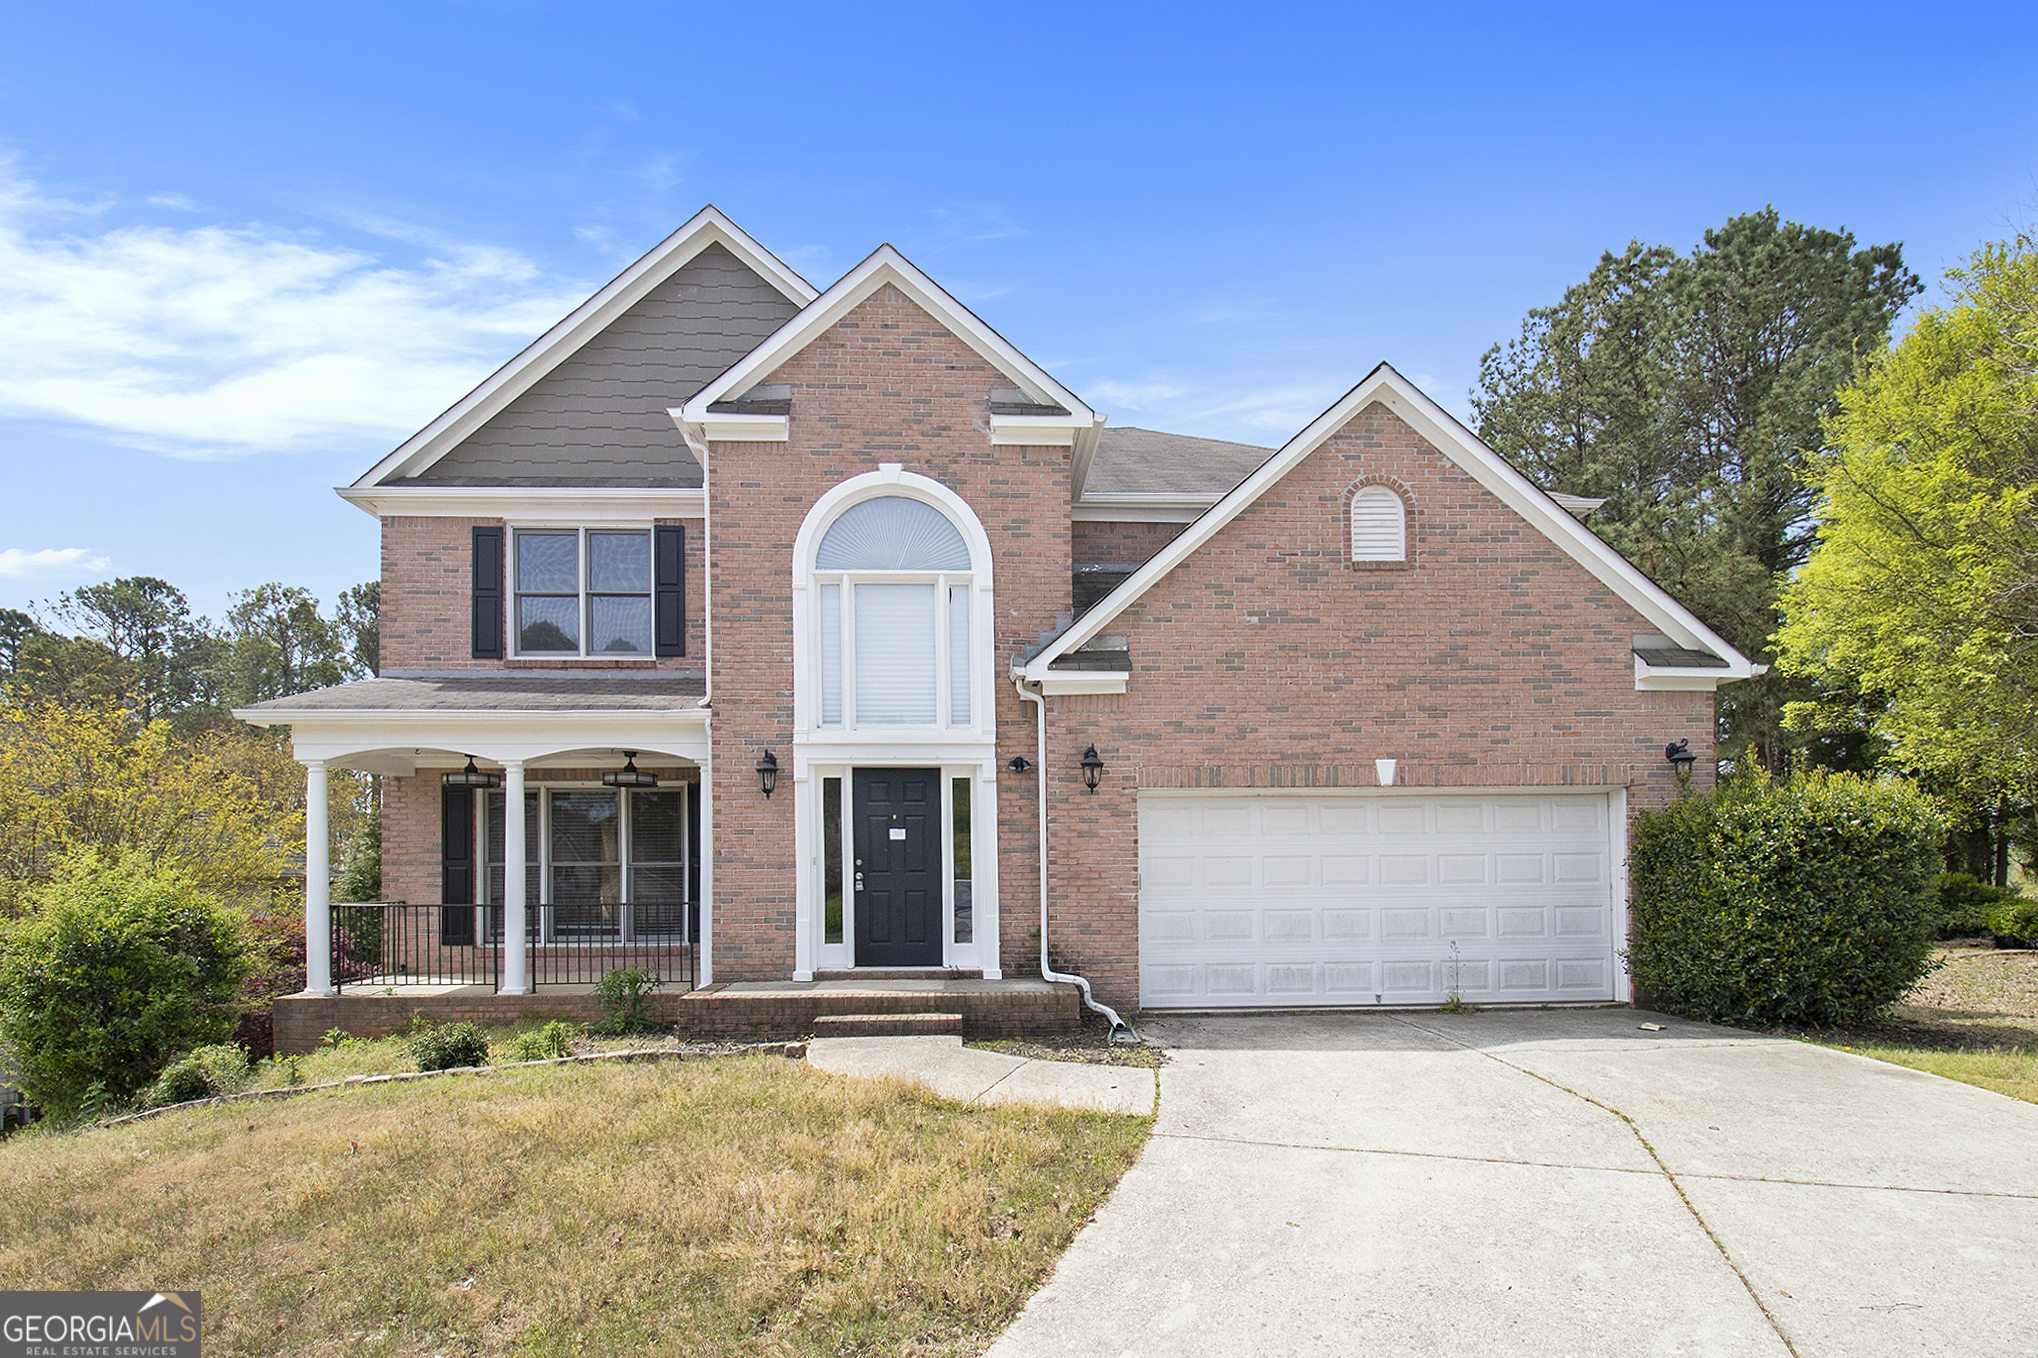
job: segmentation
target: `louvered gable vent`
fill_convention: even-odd
[[[1406,561],[1405,508],[1401,497],[1389,487],[1375,485],[1362,488],[1353,496],[1351,532],[1353,561]]]

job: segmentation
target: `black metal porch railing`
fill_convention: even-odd
[[[361,993],[402,987],[485,985],[499,991],[505,967],[503,906],[376,904],[333,905],[333,977],[336,988]],[[638,969],[676,988],[692,989],[697,977],[697,903],[654,901],[584,906],[532,906],[527,908],[527,979],[530,986],[590,986],[615,970]]]

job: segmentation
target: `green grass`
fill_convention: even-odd
[[[1005,1326],[1140,1150],[1150,1120],[1027,1108],[963,1109],[906,1084],[836,1079],[773,1056],[648,1065],[532,1067],[496,1075],[324,1092],[282,1102],[194,1109],[127,1126],[76,1133],[37,1129],[0,1145],[0,1289],[198,1288],[205,1294],[208,1354],[895,1354],[975,1354]],[[367,1056],[347,1048],[316,1059],[326,1079]]]
[[[1985,1088],[2038,1104],[2038,1052],[2009,1049],[1948,1049],[1876,1043],[1858,1044],[1829,1043],[1837,1048]]]

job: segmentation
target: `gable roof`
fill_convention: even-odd
[[[1104,427],[1083,494],[1204,495],[1218,497],[1233,488],[1276,451],[1272,448],[1124,426]]]
[[[816,299],[814,288],[711,205],[689,220],[441,415],[389,454],[353,484],[357,489],[418,476],[484,426],[689,263],[714,246],[722,247],[794,305],[804,307]]]
[[[1051,665],[1095,639],[1121,613],[1376,400],[1559,547],[1663,633],[1671,650],[1707,653],[1724,661],[1724,667],[1705,666],[1709,683],[1746,678],[1761,671],[1701,621],[1384,361],[1343,397],[1299,432],[1151,559],[1024,663],[1022,676],[1031,681],[1047,681]]]
[[[1040,407],[1044,413],[991,414],[995,438],[999,426],[1056,434],[1038,441],[1067,443],[1074,434],[1080,452],[1083,441],[1093,444],[1099,417],[1083,402],[888,244],[884,244],[732,367],[673,411],[673,417],[697,428],[710,422],[712,406],[735,401],[888,283],[896,288],[1007,377],[1025,399],[1014,403],[1009,393],[1001,393],[1007,408]],[[773,413],[732,412],[753,419],[776,419]]]

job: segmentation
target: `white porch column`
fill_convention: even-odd
[[[525,770],[522,760],[504,760],[505,821],[504,870],[504,969],[499,992],[505,994],[527,994],[532,991],[528,981],[527,902],[527,854],[525,828]]]
[[[713,982],[712,944],[714,885],[714,783],[711,738],[700,762],[701,773],[699,786],[701,791],[700,843],[696,850],[700,857],[699,933],[696,939],[696,985],[704,986]]]
[[[304,760],[306,772],[305,863],[305,904],[307,983],[305,993],[322,996],[336,994],[332,982],[332,953],[327,766],[323,759]]]

